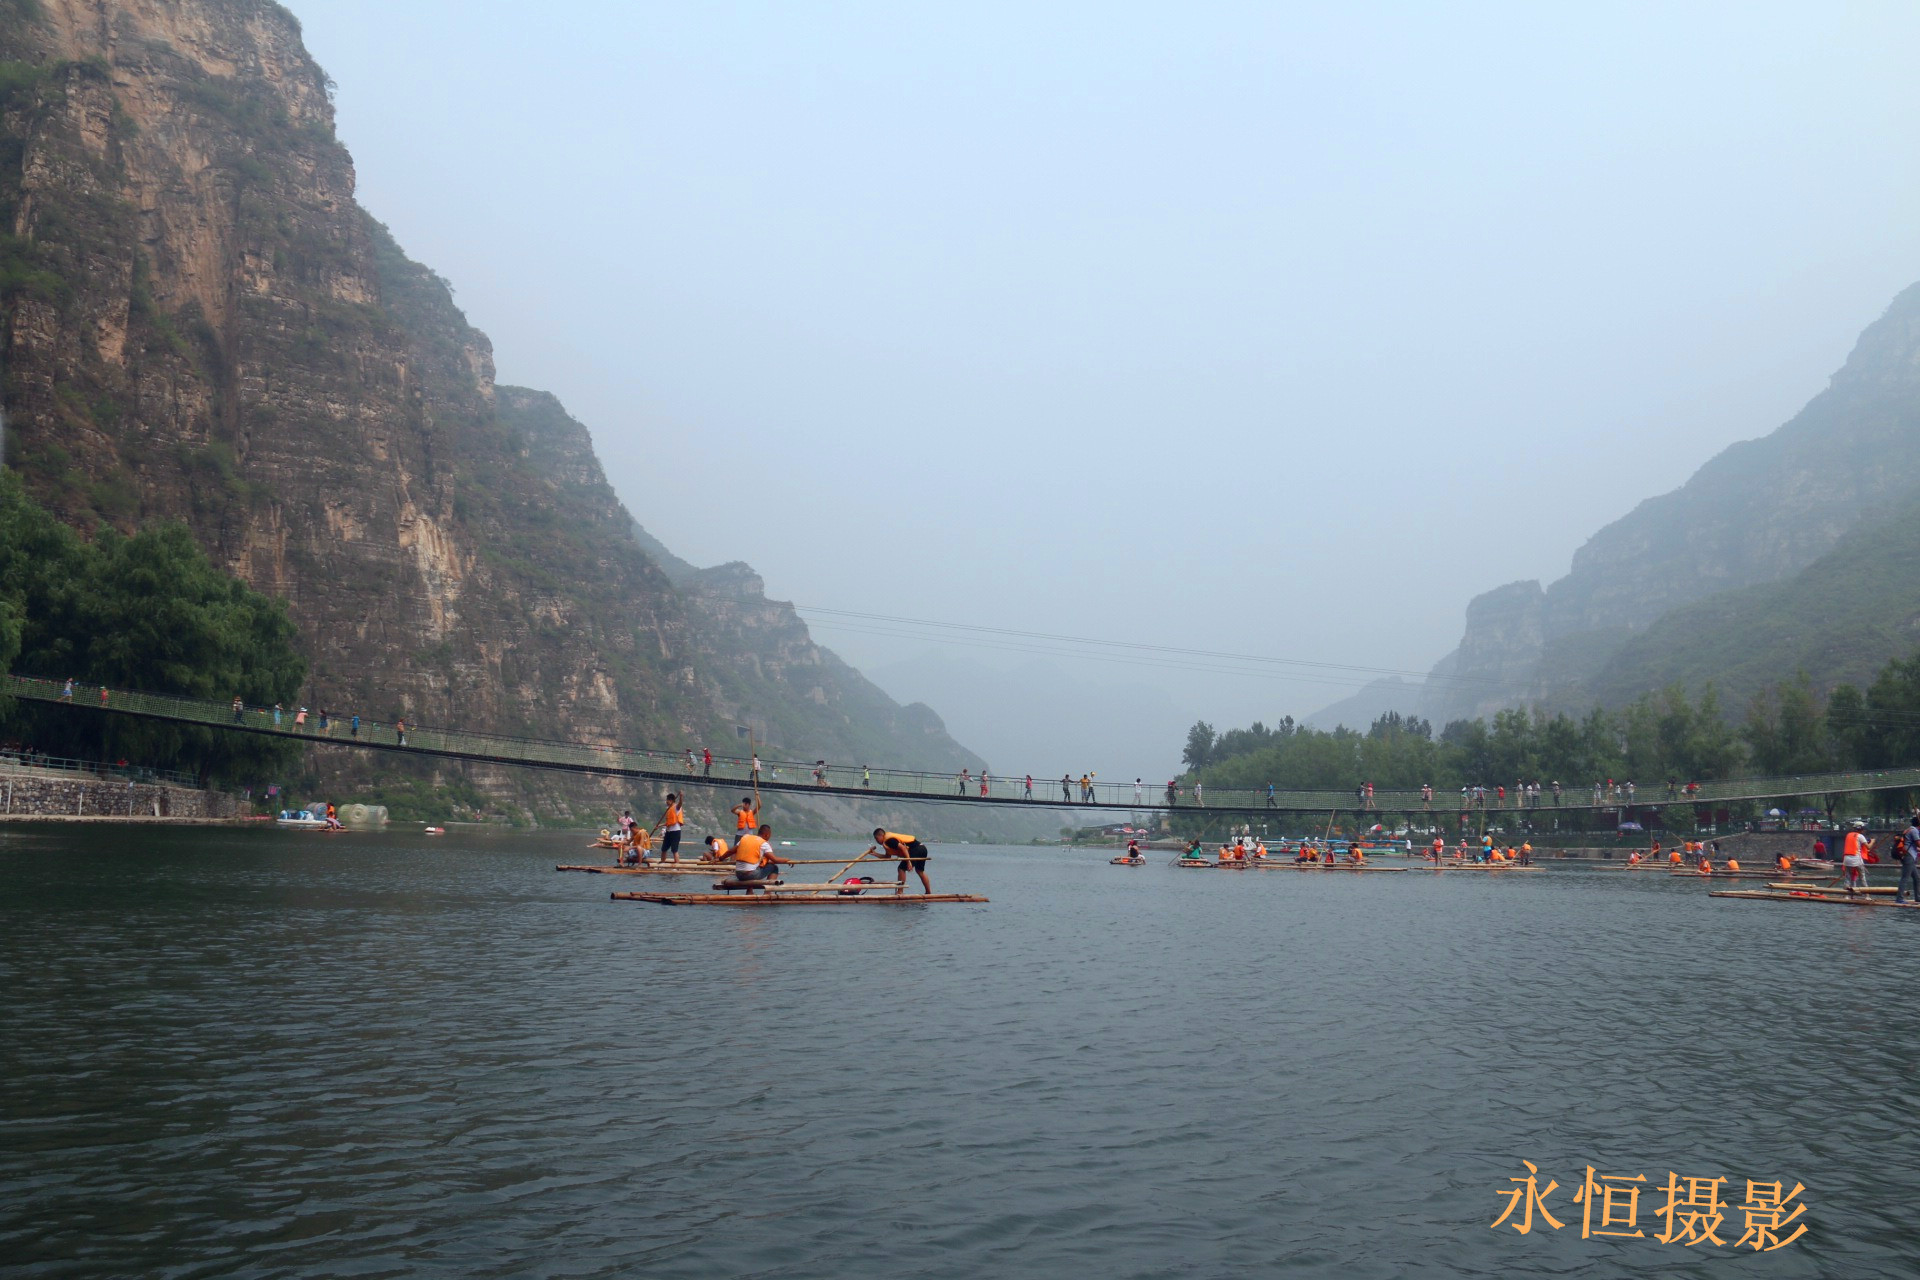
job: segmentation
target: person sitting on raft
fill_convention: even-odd
[[[794,866],[795,862],[778,858],[773,852],[770,825],[761,825],[756,832],[749,832],[741,836],[733,851],[734,869],[732,882],[743,884],[755,884],[775,880],[779,865]]]
[[[1140,851],[1137,839],[1129,838],[1126,848],[1125,857],[1130,860],[1136,859],[1140,857]]]
[[[1185,851],[1181,855],[1182,860],[1204,861],[1204,856],[1201,851],[1201,841],[1197,838],[1193,838]]]
[[[1704,875],[1709,875],[1713,874],[1713,866],[1709,857],[1703,852],[1699,859],[1697,869],[1699,874]]]
[[[898,868],[896,894],[904,892],[907,872],[910,866],[917,874],[923,885],[923,892],[931,895],[931,885],[925,869],[926,860],[930,855],[928,848],[913,835],[889,832],[883,828],[875,828],[873,835],[876,847],[869,850],[870,854],[879,854],[900,859]]]
[[[1630,866],[1638,865],[1642,860],[1642,856],[1638,850],[1631,852],[1626,864]]]
[[[704,844],[705,852],[702,861],[721,862],[729,860],[731,848],[721,837],[710,835],[705,838]]]
[[[1788,875],[1793,874],[1794,868],[1791,857],[1783,853],[1776,860],[1776,867],[1779,874]]]

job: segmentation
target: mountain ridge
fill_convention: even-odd
[[[601,470],[589,433],[545,393],[495,386],[491,343],[455,306],[447,281],[409,257],[356,201],[352,160],[334,134],[330,82],[302,45],[297,19],[269,0],[180,0],[166,5],[43,0],[0,6],[0,347],[8,458],[39,502],[79,529],[181,519],[219,565],[287,603],[310,659],[312,703],[500,731],[673,747],[722,741],[742,726],[794,755],[865,751],[934,769],[979,764],[927,709],[900,708],[809,637],[800,619],[734,571],[723,609],[673,582],[685,562],[651,556]],[[555,778],[475,769],[482,790],[564,816],[612,791]],[[316,756],[316,769],[356,777],[349,761]]]

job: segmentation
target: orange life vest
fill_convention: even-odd
[[[734,861],[739,864],[751,866],[758,866],[765,860],[769,842],[755,833],[750,833],[741,837],[733,852]]]

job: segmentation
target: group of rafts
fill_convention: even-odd
[[[1916,907],[1917,903],[1900,901],[1896,886],[1872,886],[1867,879],[1867,866],[1881,863],[1873,839],[1863,832],[1849,831],[1843,841],[1843,857],[1839,863],[1819,858],[1795,858],[1785,854],[1778,855],[1771,870],[1744,870],[1736,858],[1713,859],[1718,845],[1691,841],[1668,853],[1665,865],[1670,875],[1719,878],[1758,879],[1766,882],[1761,889],[1732,889],[1710,892],[1711,897],[1761,901],[1806,902],[1882,907]],[[1628,859],[1627,870],[1661,866],[1657,842],[1645,859],[1637,852]]]
[[[757,823],[757,806],[746,811],[732,845],[717,836],[707,837],[697,858],[682,861],[677,848],[655,858],[651,831],[637,826],[618,834],[604,828],[591,847],[615,850],[616,865],[559,865],[556,870],[651,877],[707,877],[712,881],[708,892],[612,892],[612,899],[672,905],[727,905],[731,906],[984,903],[989,899],[974,894],[934,893],[925,866],[932,853],[916,836],[875,828],[872,845],[854,859],[789,860],[776,854],[770,825]],[[804,883],[787,881],[780,869],[834,864],[838,869]],[[855,870],[876,863],[896,864],[898,873],[890,885]],[[917,875],[923,891],[906,893],[909,869]]]
[[[1264,841],[1241,837],[1221,845],[1211,856],[1195,838],[1171,865],[1185,869],[1274,870],[1344,872],[1398,872],[1423,868],[1381,865],[1375,857],[1406,852],[1405,846],[1371,846],[1358,842],[1319,842],[1309,839],[1293,843],[1280,842],[1270,851]],[[1441,840],[1420,855],[1428,869],[1446,868],[1488,871],[1539,871],[1531,862],[1531,845],[1502,849],[1485,842],[1476,854],[1463,843],[1450,852]],[[1126,853],[1109,861],[1114,865],[1141,866],[1147,863],[1135,841],[1129,841]]]

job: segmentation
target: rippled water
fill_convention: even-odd
[[[1697,884],[1595,867],[1507,878],[1465,873],[1348,877],[1109,868],[1100,852],[940,847],[935,887],[989,893],[992,905],[739,912],[609,902],[610,877],[554,874],[553,862],[584,857],[579,835],[420,837],[5,828],[0,834],[0,1265],[19,1275],[1089,1276],[1679,1274],[1910,1276],[1920,1270],[1912,1200],[1920,1175],[1909,1088],[1920,1065],[1920,1011],[1908,999],[1920,914],[1709,900]],[[1589,1163],[1602,1173],[1728,1177],[1727,1248],[1582,1238],[1573,1192]],[[1746,1179],[1804,1181],[1809,1235],[1763,1258],[1735,1249]],[[1524,1158],[1561,1183],[1547,1203],[1565,1229],[1488,1230]],[[1659,1232],[1648,1195],[1639,1225]]]

